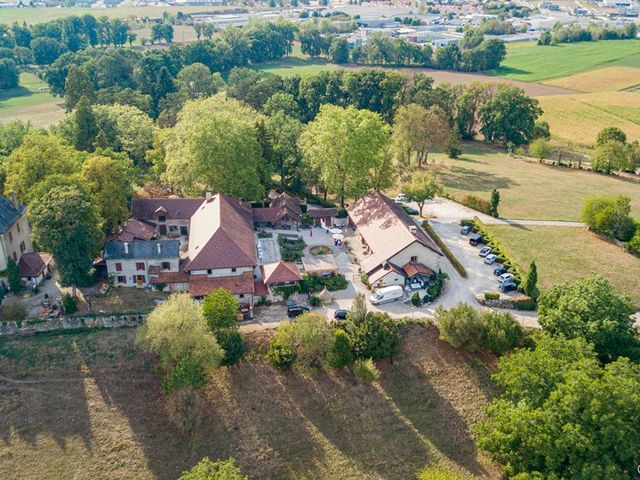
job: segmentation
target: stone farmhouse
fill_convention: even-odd
[[[371,286],[375,288],[394,285],[405,285],[419,278],[427,278],[440,268],[444,257],[439,248],[424,230],[418,226],[398,204],[379,192],[371,192],[358,200],[347,209],[350,220],[360,236],[367,256],[361,263],[361,267],[367,275]]]
[[[33,245],[31,239],[31,229],[26,217],[26,207],[18,202],[14,192],[11,199],[0,195],[0,271],[6,270],[9,259],[12,258],[18,265],[23,254],[33,251]]]

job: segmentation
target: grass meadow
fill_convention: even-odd
[[[444,154],[430,155],[429,164],[426,168],[437,173],[447,192],[462,194],[472,193],[488,199],[493,188],[499,189],[501,196],[500,213],[504,218],[522,219],[563,220],[578,221],[585,198],[594,195],[621,194],[632,198],[632,215],[640,219],[640,185],[635,182],[587,171],[544,165],[532,160],[527,160],[511,157],[507,154],[478,143],[464,143],[463,148],[464,154],[458,159],[450,159]]]
[[[630,40],[616,40],[563,44],[555,46],[539,46],[534,43],[512,43],[507,45],[507,55],[500,68],[489,73],[505,78],[530,82],[538,82],[549,79],[563,77],[605,65],[615,65],[633,67],[640,67],[640,40],[628,39]]]
[[[16,119],[30,122],[37,127],[46,127],[62,119],[65,112],[63,99],[54,96],[47,91],[38,91],[42,87],[48,87],[47,83],[39,79],[34,73],[24,72],[20,74],[20,84],[17,88],[0,91],[0,124]]]
[[[599,92],[583,94],[537,97],[544,112],[542,119],[548,121],[551,129],[552,136],[564,142],[568,142],[584,146],[592,146],[598,133],[605,127],[614,126],[618,127],[624,131],[630,141],[640,140],[640,94],[633,92]]]
[[[636,86],[640,85],[640,68],[620,66],[610,66],[579,73],[565,77],[555,79],[543,82],[545,84],[587,93],[593,92],[614,91],[618,91],[632,88]]]
[[[539,288],[549,288],[560,283],[573,281],[597,272],[609,279],[618,291],[630,296],[635,305],[640,305],[640,259],[626,252],[620,247],[603,239],[585,228],[565,228],[546,226],[525,226],[491,225],[490,228],[514,257],[525,269],[531,260],[535,260],[538,268]]]
[[[102,480],[112,479],[173,480],[206,455],[213,459],[235,457],[244,473],[254,480],[344,480],[351,479],[390,480],[415,478],[415,473],[429,463],[477,479],[499,479],[499,469],[476,449],[472,428],[483,416],[483,408],[496,392],[490,378],[495,368],[495,357],[458,352],[439,340],[435,327],[409,326],[394,362],[376,362],[382,374],[379,382],[371,386],[358,385],[349,371],[326,370],[304,375],[290,371],[284,373],[266,364],[264,357],[268,332],[258,332],[248,336],[249,352],[239,364],[214,372],[201,400],[189,408],[195,425],[189,435],[179,432],[171,421],[177,415],[161,392],[160,379],[155,358],[138,352],[132,329],[0,340],[0,371],[3,393],[0,397],[0,478]]]

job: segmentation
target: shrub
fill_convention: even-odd
[[[64,294],[61,299],[62,303],[65,313],[70,315],[76,312],[77,310],[77,299],[71,295],[67,294]]]
[[[485,311],[481,315],[485,327],[484,346],[496,354],[501,354],[511,349],[520,342],[523,336],[523,331],[521,327],[514,317],[509,313],[505,312]]]
[[[583,207],[581,217],[583,222],[592,230],[602,235],[615,238],[624,241],[630,240],[634,234],[636,227],[635,223],[630,216],[630,198],[618,194],[618,196],[605,196],[591,197],[586,200]]]
[[[205,457],[189,471],[182,474],[178,480],[250,480],[248,476],[243,475],[241,471],[237,466],[234,459],[230,458],[226,460],[218,460],[214,462]]]
[[[235,326],[238,320],[239,306],[237,301],[229,291],[223,288],[218,288],[206,296],[202,303],[202,312],[207,323],[211,329],[224,328]]]
[[[279,325],[269,343],[269,347],[266,356],[267,360],[276,367],[284,370],[290,368],[293,364],[296,358],[295,345],[295,328],[293,323],[289,322],[284,322]]]
[[[295,354],[296,363],[303,368],[315,368],[323,366],[327,362],[329,354],[333,347],[334,337],[331,327],[323,316],[315,313],[307,313],[300,316],[294,324]]]
[[[289,299],[292,295],[300,291],[300,285],[283,285],[281,286],[276,286],[272,288],[273,293],[278,296],[282,297],[285,301]]]
[[[606,127],[598,133],[596,140],[596,145],[599,146],[603,145],[608,142],[615,141],[620,143],[625,144],[627,140],[626,134],[618,127]]]
[[[6,273],[10,290],[17,294],[21,290],[22,286],[21,282],[20,269],[17,263],[10,256],[7,262],[7,266]]]
[[[638,256],[640,256],[640,226],[636,226],[636,231],[634,235],[630,241],[626,244],[628,250],[632,253]]]
[[[373,359],[367,358],[369,359],[360,359],[355,361],[353,369],[354,374],[357,379],[362,383],[368,385],[378,380],[380,376],[380,372],[379,371],[372,360]]]
[[[399,342],[399,326],[385,313],[373,312],[369,312],[363,321],[353,326],[348,333],[350,337],[354,353],[357,358],[371,358],[375,359],[390,358],[396,353]]]
[[[486,214],[491,216],[491,201],[487,200],[474,195],[466,195],[460,199],[455,199],[460,203],[468,207]]]
[[[185,387],[190,386],[196,388],[204,386],[207,381],[206,373],[203,364],[199,362],[190,356],[184,356],[177,364],[164,378],[162,386],[165,394],[175,392]]]
[[[537,307],[537,304],[535,300],[531,298],[527,298],[523,299],[518,299],[513,302],[515,309],[519,311],[535,311]]]
[[[461,304],[448,310],[441,306],[436,309],[436,317],[438,328],[440,332],[440,338],[448,343],[455,348],[465,348],[470,351],[477,351],[482,349],[484,340],[485,330],[484,326],[476,309],[467,304]]]
[[[353,356],[351,348],[351,343],[349,337],[346,332],[340,329],[334,330],[334,341],[332,350],[330,354],[330,362],[331,366],[337,369],[341,369],[350,364],[353,360]]]
[[[215,336],[219,345],[224,351],[224,356],[221,362],[221,364],[226,366],[233,365],[241,359],[245,351],[242,337],[238,328],[234,327],[227,328],[222,328],[215,331]]]
[[[27,311],[26,306],[22,304],[19,300],[11,300],[5,301],[0,310],[0,319],[7,322],[10,321],[20,322],[25,319],[27,315]]]
[[[498,300],[500,297],[500,293],[496,292],[485,292],[484,297],[485,300]]]
[[[422,300],[421,300],[419,292],[415,292],[412,297],[411,300],[412,305],[416,307],[418,307],[422,306]]]
[[[309,304],[314,307],[319,307],[322,303],[322,302],[321,298],[315,295],[312,295],[309,299]]]

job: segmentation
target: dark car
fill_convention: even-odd
[[[505,273],[507,273],[507,269],[502,266],[495,268],[494,273],[495,276],[499,276]]]
[[[462,227],[461,232],[462,235],[468,235],[472,230],[472,226],[468,225],[466,225]]]
[[[401,205],[401,207],[407,214],[412,215],[418,215],[419,213],[419,211],[409,206],[405,205]]]
[[[499,288],[504,293],[517,290],[517,285],[515,282],[511,281],[506,281],[501,284]]]
[[[334,319],[337,320],[344,320],[346,319],[348,314],[348,310],[344,309],[339,309],[334,312]]]
[[[478,245],[481,241],[482,240],[482,236],[478,234],[474,234],[473,236],[469,238],[469,244],[473,246],[474,246]]]
[[[287,312],[287,316],[290,318],[294,318],[299,316],[310,311],[309,308],[302,306],[292,306],[288,308]]]

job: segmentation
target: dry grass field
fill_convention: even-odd
[[[444,154],[431,155],[428,168],[437,173],[448,192],[461,194],[472,193],[488,199],[493,188],[497,188],[501,193],[500,212],[502,217],[516,219],[569,220],[579,220],[580,212],[585,199],[593,195],[620,194],[628,196],[632,199],[632,214],[640,219],[640,183],[587,171],[543,165],[533,160],[529,161],[511,157],[505,153],[478,143],[468,143],[463,145],[463,155],[458,159],[450,159]]]
[[[531,260],[535,260],[538,268],[540,288],[548,288],[561,283],[575,280],[596,273],[603,275],[621,292],[630,296],[635,305],[640,305],[640,259],[626,252],[620,247],[606,241],[597,235],[585,229],[542,226],[523,226],[491,225],[491,229],[514,256],[520,265],[527,266]]]
[[[483,415],[483,407],[496,392],[489,378],[495,367],[495,357],[458,352],[438,340],[435,327],[412,326],[406,328],[400,351],[393,362],[379,362],[381,382],[369,387],[355,383],[351,372],[321,371],[304,377],[294,372],[280,372],[264,363],[266,332],[251,335],[251,352],[237,365],[214,374],[201,405],[190,409],[200,419],[190,437],[178,432],[169,419],[167,399],[162,395],[155,359],[139,353],[134,342],[134,330],[100,331],[71,335],[33,337],[0,341],[0,478],[49,480],[71,479],[162,479],[172,480],[203,457],[220,458],[235,457],[243,471],[254,480],[277,479],[281,480],[410,479],[428,463],[475,478],[500,478],[499,469],[475,448],[472,427]]]
[[[592,146],[599,131],[608,126],[616,126],[620,128],[626,133],[629,140],[640,140],[640,94],[633,92],[599,92],[571,95],[537,97],[544,112],[542,118],[550,123],[552,136],[562,141],[585,146]]]
[[[593,70],[543,82],[544,84],[583,92],[619,91],[634,87],[640,84],[640,68],[627,67],[623,66],[613,66]]]

